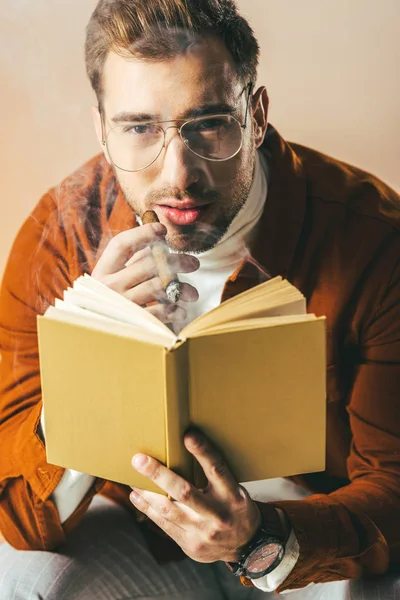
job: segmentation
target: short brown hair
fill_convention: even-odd
[[[259,45],[249,24],[239,13],[234,0],[100,0],[88,23],[85,50],[87,72],[100,105],[102,100],[102,76],[104,64],[110,51],[139,57],[150,60],[166,60],[181,52],[193,41],[193,37],[215,36],[223,42],[232,58],[239,78],[245,83],[256,80],[259,54]]]

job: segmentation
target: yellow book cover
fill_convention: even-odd
[[[156,486],[136,472],[131,465],[131,457],[138,452],[150,454],[194,483],[199,482],[199,474],[182,441],[185,431],[191,423],[202,428],[223,454],[238,481],[243,482],[325,470],[325,319],[305,314],[305,300],[295,288],[280,278],[267,282],[232,299],[192,323],[177,336],[140,307],[135,306],[86,276],[42,317],[38,317],[38,327],[47,458],[50,463],[129,485],[160,491]]]

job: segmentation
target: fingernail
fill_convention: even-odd
[[[142,454],[137,454],[139,455],[134,456],[132,462],[133,466],[138,469],[141,469],[145,467],[148,462],[148,458],[147,456]]]
[[[191,442],[196,444],[200,444],[204,442],[205,441],[205,437],[202,431],[197,428],[193,426],[191,426],[186,432],[185,436],[188,436]]]
[[[165,235],[167,231],[166,227],[163,224],[159,223],[154,223],[153,226],[153,230],[159,235]]]
[[[140,501],[140,497],[138,493],[134,491],[133,490],[130,494],[130,498],[131,502],[135,504],[139,502]]]

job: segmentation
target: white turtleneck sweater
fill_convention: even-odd
[[[199,291],[199,300],[194,303],[181,303],[188,312],[188,317],[182,327],[196,318],[214,308],[220,304],[223,288],[226,281],[235,271],[249,252],[249,248],[255,235],[259,220],[263,211],[267,195],[267,166],[265,158],[257,152],[256,156],[254,177],[247,201],[234,219],[226,233],[216,246],[210,250],[196,255],[200,262],[200,267],[196,272],[178,275],[181,281],[189,283]]]
[[[268,168],[265,157],[257,151],[256,156],[254,177],[247,201],[234,219],[228,231],[214,248],[206,252],[196,255],[200,262],[200,268],[194,273],[180,274],[180,280],[191,284],[199,291],[199,300],[194,303],[181,303],[187,311],[187,318],[181,327],[220,304],[222,292],[226,281],[235,271],[249,252],[267,198],[268,176]],[[52,496],[60,516],[61,523],[65,522],[74,511],[95,481],[93,476],[78,472],[67,468]],[[302,499],[307,495],[301,487],[283,479],[276,479],[245,484],[252,497],[262,501]],[[299,548],[297,540],[292,529],[287,543],[285,557],[278,567],[270,574],[253,582],[257,587],[267,592],[272,592],[285,580],[298,560]],[[45,437],[45,425],[42,411],[41,423],[43,433]]]

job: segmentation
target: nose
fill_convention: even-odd
[[[166,129],[165,145],[163,157],[162,175],[163,181],[167,182],[171,187],[182,190],[186,189],[192,184],[199,181],[201,172],[197,158],[184,144],[179,133],[179,127],[175,126],[171,126]]]

